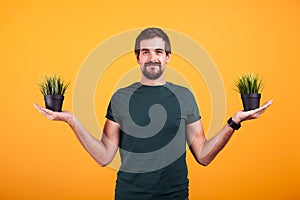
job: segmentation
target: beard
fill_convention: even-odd
[[[142,72],[145,77],[151,80],[155,80],[159,78],[163,73],[164,70],[162,70],[161,63],[157,62],[148,62],[144,64],[142,68]],[[151,68],[156,66],[160,67],[159,68],[159,70],[157,71],[154,69]],[[148,70],[146,69],[149,68]]]

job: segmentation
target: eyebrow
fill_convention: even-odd
[[[145,48],[144,48],[139,51],[149,51],[151,49]],[[161,48],[157,48],[157,49],[154,50],[156,51],[165,51],[165,50]]]

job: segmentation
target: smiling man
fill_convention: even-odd
[[[140,66],[141,66],[141,70],[143,74],[142,78],[141,83],[146,82],[149,80],[155,80],[155,82],[159,82],[164,83],[164,74],[165,66],[170,60],[170,56],[171,52],[165,50],[166,47],[165,42],[163,38],[157,37],[153,37],[155,38],[149,39],[141,40],[139,45],[136,45],[136,49],[135,52],[137,57],[137,61]]]
[[[66,111],[60,112],[54,112],[35,104],[36,109],[43,115],[52,120],[59,120],[68,123],[83,146],[101,167],[110,164],[119,148],[121,157],[121,166],[118,172],[115,193],[115,200],[130,200],[134,199],[145,200],[183,200],[188,199],[189,193],[188,169],[186,163],[186,142],[188,143],[190,150],[198,163],[205,166],[210,163],[228,142],[235,130],[239,129],[241,122],[257,118],[271,105],[272,101],[269,101],[261,107],[247,112],[237,111],[217,134],[208,141],[205,136],[197,103],[191,91],[186,88],[166,81],[164,76],[166,65],[170,62],[171,54],[170,40],[163,30],[156,28],[147,28],[140,33],[136,40],[134,52],[142,73],[140,81],[119,90],[114,93],[108,106],[103,134],[101,140],[94,138],[84,127],[72,113]]]

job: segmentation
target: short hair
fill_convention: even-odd
[[[163,30],[159,28],[151,27],[152,28],[147,28],[142,31],[137,37],[135,42],[135,46],[134,51],[136,55],[137,59],[139,57],[140,49],[140,42],[143,40],[152,39],[156,37],[162,38],[162,39],[165,43],[165,51],[168,56],[171,52],[171,46],[170,41],[168,36]]]

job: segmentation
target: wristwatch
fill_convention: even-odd
[[[235,123],[232,119],[232,117],[230,117],[227,122],[229,126],[233,128],[234,130],[238,130],[241,126],[240,122],[239,124]]]

